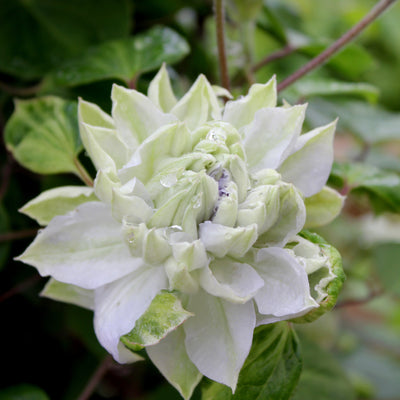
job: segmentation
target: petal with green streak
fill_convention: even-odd
[[[267,168],[277,169],[290,153],[291,154],[297,139],[300,134],[305,115],[306,105],[300,105],[289,108],[265,108],[256,112],[253,122],[244,128],[244,145],[249,166],[252,172],[260,169]]]
[[[41,225],[46,225],[56,216],[65,214],[71,211],[81,204],[88,202],[96,201],[97,199],[92,188],[83,186],[66,186],[52,189],[43,192],[38,196],[30,201],[22,207],[19,211],[29,216],[37,221]]]
[[[257,225],[253,224],[243,227],[238,227],[234,228],[207,221],[199,225],[199,236],[205,247],[208,251],[217,257],[221,258],[226,256],[226,255],[234,257],[242,257],[251,247],[257,239]]]
[[[155,267],[144,266],[122,278],[99,288],[95,292],[95,313],[94,324],[96,336],[101,344],[107,351],[111,353],[116,361],[123,362],[120,356],[120,337],[130,332],[133,328],[137,320],[143,315],[150,305],[154,298],[161,290],[166,289],[167,283],[164,268],[159,266]]]
[[[172,89],[170,80],[168,72],[164,62],[159,71],[150,83],[148,90],[148,98],[164,112],[169,112],[176,105],[177,101]]]
[[[88,102],[80,98],[78,105],[78,113],[79,123],[81,124],[83,123],[88,125],[110,129],[115,129],[115,125],[113,119],[98,106],[94,103]]]
[[[190,317],[194,315],[184,309],[179,299],[173,292],[162,291],[157,294],[148,308],[136,322],[134,328],[128,333],[121,337],[121,341],[129,348],[135,351],[142,347],[154,345],[158,343]]]
[[[126,244],[122,233],[121,224],[114,220],[111,215],[111,211],[109,207],[99,202],[88,202],[79,206],[73,211],[63,216],[58,216],[52,219],[48,226],[39,233],[33,242],[18,259],[37,268],[42,276],[50,275],[59,281],[76,285],[86,289],[94,289],[130,273],[142,265],[142,260],[132,257]]]
[[[206,293],[201,290],[195,295],[191,295],[188,302],[187,309],[195,314],[194,318],[189,318],[183,325],[186,335],[185,342],[188,356],[202,374],[211,379],[229,386],[235,390],[240,370],[250,350],[256,320],[253,302],[249,301],[244,304],[234,304]]]
[[[188,294],[192,294],[197,292],[199,288],[199,284],[195,278],[189,270],[189,265],[182,262],[177,261],[171,256],[164,264],[165,271],[168,277],[170,290],[177,290],[183,293]]]
[[[249,124],[253,121],[256,112],[263,108],[276,106],[277,95],[276,88],[276,79],[274,75],[266,84],[261,84],[257,83],[252,85],[247,95],[237,100],[227,102],[222,119],[230,123],[239,129]]]
[[[224,194],[218,198],[212,218],[212,223],[233,227],[235,224],[237,219],[238,205],[237,185],[233,182],[229,182],[224,189]]]
[[[164,113],[149,99],[144,95],[135,90],[131,90],[114,84],[112,91],[112,102],[113,100],[112,115],[116,126],[121,136],[121,138],[129,148],[134,149],[148,137],[161,127],[177,120],[173,115]]]
[[[184,242],[176,242],[171,244],[173,255],[176,260],[181,263],[187,265],[189,271],[205,267],[208,263],[208,259],[205,247],[201,240],[195,240],[191,242],[182,241]]]
[[[301,196],[295,187],[291,184],[279,183],[279,208],[278,217],[273,225],[264,233],[260,235],[256,244],[258,248],[266,245],[275,246],[283,246],[304,227],[306,215],[305,205]]]
[[[336,125],[336,121],[325,126],[317,128],[299,137],[291,155],[282,164],[279,169],[283,179],[294,184],[301,190],[305,197],[311,196],[319,192],[327,182],[332,167],[333,159],[333,141]]]
[[[64,283],[56,280],[51,277],[40,294],[41,296],[49,298],[53,300],[60,301],[80,306],[87,309],[94,310],[94,290],[84,289],[78,286]]]
[[[202,378],[202,375],[193,363],[188,357],[184,342],[185,340],[185,334],[183,328],[177,328],[158,344],[147,347],[147,354],[151,360],[165,377],[179,392],[185,400],[190,399],[195,388]]]
[[[102,202],[110,205],[112,201],[113,194],[113,190],[120,187],[121,183],[113,169],[105,169],[103,170],[99,170],[94,181],[94,191],[96,195]]]
[[[321,226],[329,223],[337,217],[341,211],[345,200],[345,196],[343,196],[335,190],[325,186],[321,191],[305,199],[306,213],[306,217],[305,228],[312,228]]]
[[[293,322],[300,323],[312,322],[333,308],[336,303],[339,293],[345,279],[345,275],[343,270],[341,257],[338,251],[332,246],[327,243],[323,238],[316,234],[306,231],[302,231],[301,235],[307,240],[318,245],[323,255],[327,257],[328,261],[324,267],[309,275],[310,286],[314,297],[318,297],[321,293],[325,293],[323,300],[319,304],[320,307],[312,310],[302,317],[293,319]]]
[[[208,267],[199,270],[199,282],[203,289],[213,296],[219,297],[236,304],[244,304],[253,297],[260,288],[264,286],[264,281],[250,265],[238,262],[229,258],[225,257],[226,258],[213,260]]]
[[[192,130],[211,120],[221,120],[221,112],[217,97],[214,92],[210,84],[204,75],[200,75],[186,94],[178,102],[172,109],[171,113],[178,117],[180,121],[185,121],[189,129]]]
[[[303,266],[292,256],[282,248],[272,247],[262,249],[256,252],[253,267],[264,280],[265,284],[257,293],[254,298],[258,308],[259,313],[267,316],[263,319],[261,318],[259,324],[273,322],[290,318],[294,315],[303,314],[313,308],[318,307],[318,303],[311,297],[309,284],[307,274]]]

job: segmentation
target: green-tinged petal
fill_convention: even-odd
[[[264,286],[264,281],[250,265],[237,262],[228,258],[213,260],[209,266],[199,270],[199,282],[203,289],[213,296],[220,297],[235,304],[244,304],[253,297],[260,288]]]
[[[113,129],[103,128],[81,123],[80,126],[80,134],[85,148],[97,170],[102,169],[110,169],[115,170],[122,167],[128,160],[130,151],[124,143],[118,138],[117,131]]]
[[[307,274],[303,266],[283,248],[271,247],[260,250],[256,253],[253,266],[260,276],[264,279],[265,283],[264,287],[260,289],[254,297],[260,314],[267,315],[264,319],[260,317],[259,324],[274,322],[277,320],[284,320],[300,314],[304,314],[312,308],[318,307],[318,303],[311,297],[309,284]]]
[[[171,243],[173,255],[175,260],[186,265],[189,271],[205,267],[208,263],[208,259],[205,247],[201,240],[196,240],[189,242],[185,242],[187,241]]]
[[[212,85],[212,88],[214,92],[217,97],[224,97],[228,99],[233,99],[233,97],[231,93],[225,88],[217,85]]]
[[[306,214],[305,206],[302,197],[293,185],[281,183],[279,186],[279,215],[275,222],[266,232],[259,236],[257,243],[256,242],[257,247],[264,247],[265,245],[280,246],[284,245],[303,228],[305,222]]]
[[[324,299],[319,302],[319,307],[312,310],[299,318],[294,319],[293,322],[300,323],[312,322],[313,321],[332,309],[336,303],[338,295],[345,279],[345,275],[343,270],[341,257],[339,253],[334,247],[330,245],[322,238],[316,234],[304,231],[300,234],[307,240],[318,245],[323,256],[327,257],[328,260],[325,265],[309,275],[309,280],[312,294],[314,298],[320,299]]]
[[[215,210],[212,217],[212,223],[233,227],[235,225],[237,218],[238,204],[237,185],[233,182],[229,182],[221,193],[215,206]]]
[[[29,216],[37,221],[41,225],[47,225],[56,215],[63,215],[72,210],[83,203],[96,201],[97,199],[92,188],[83,186],[65,186],[45,191],[22,207],[19,211]]]
[[[207,250],[208,251],[217,257],[221,258],[226,256],[226,255],[234,257],[242,257],[251,247],[257,239],[257,225],[253,224],[243,227],[238,227],[234,228],[207,221],[199,225],[199,236]]]
[[[197,280],[191,273],[188,265],[182,262],[177,261],[172,256],[164,263],[165,270],[168,277],[170,290],[177,290],[183,293],[188,294],[192,294],[197,292],[199,288],[199,285]]]
[[[194,315],[184,309],[178,297],[172,292],[162,291],[156,295],[149,307],[136,322],[134,328],[127,334],[121,337],[121,340],[125,346],[135,351],[143,347],[157,344],[158,343],[190,317]]]
[[[36,267],[42,276],[50,275],[61,282],[74,284],[86,289],[92,289],[96,288],[130,273],[142,265],[142,260],[133,258],[130,253],[128,247],[125,243],[120,224],[112,218],[110,208],[99,202],[89,202],[79,206],[73,211],[65,215],[53,218],[49,225],[38,234],[34,241],[18,259],[19,260]]]
[[[149,180],[158,170],[158,165],[160,161],[166,157],[178,157],[190,150],[190,134],[184,123],[174,123],[161,128],[145,140],[138,148],[129,161],[119,173],[119,176],[125,181],[134,177],[139,178],[145,185]]]
[[[113,196],[113,190],[120,187],[121,183],[113,169],[105,169],[103,170],[99,170],[94,181],[94,191],[96,195],[102,202],[107,204],[111,204]]]
[[[164,112],[169,112],[176,105],[177,101],[172,89],[170,80],[167,69],[165,63],[164,63],[157,74],[150,83],[148,90],[148,98]]]
[[[114,218],[121,221],[124,217],[129,219],[132,223],[138,223],[145,222],[150,219],[153,213],[153,210],[142,197],[132,194],[125,194],[118,188],[113,188],[112,205],[112,213]]]
[[[177,328],[159,343],[146,349],[149,357],[168,381],[176,388],[185,400],[189,400],[195,388],[202,378],[202,374],[198,370],[189,358],[187,354],[184,342],[185,340],[185,334],[183,328]]]
[[[200,75],[191,88],[179,101],[172,109],[171,113],[178,117],[180,121],[185,121],[188,127],[192,130],[211,120],[221,120],[221,112],[217,97],[214,92],[210,84],[207,80],[204,75]]]
[[[223,166],[230,172],[232,180],[236,183],[238,191],[238,201],[241,202],[246,198],[247,193],[250,188],[250,180],[246,164],[239,156],[235,155],[229,155],[224,157],[222,161]]]
[[[148,137],[152,134],[159,128],[177,120],[173,115],[164,113],[149,99],[144,95],[135,90],[131,90],[114,84],[112,91],[112,98],[113,102],[112,113],[116,126],[121,136],[121,138],[129,148],[134,149]]]
[[[123,278],[108,284],[97,289],[95,293],[95,313],[94,324],[96,335],[104,348],[111,353],[116,361],[122,362],[119,350],[120,337],[130,332],[134,327],[136,322],[148,308],[156,295],[167,286],[166,276],[163,267],[150,267],[146,266],[136,270]]]
[[[202,374],[211,379],[229,386],[235,390],[240,370],[250,350],[256,320],[253,302],[249,301],[244,304],[234,304],[210,295],[203,291],[199,291],[198,294],[190,296],[187,309],[195,314],[195,317],[187,319],[183,326],[186,335],[185,342],[188,356]]]
[[[79,124],[83,123],[88,125],[110,129],[115,129],[115,125],[113,119],[98,106],[94,103],[88,102],[80,98],[78,105],[78,112]]]
[[[274,75],[266,84],[255,84],[251,86],[249,92],[246,96],[234,101],[229,101],[225,106],[225,110],[223,116],[223,120],[230,123],[239,129],[249,124],[253,121],[256,112],[261,109],[267,107],[275,107],[277,98],[276,85],[276,79]]]
[[[335,190],[325,186],[320,192],[305,199],[306,213],[306,217],[305,228],[312,228],[321,226],[329,223],[339,215],[343,206],[345,200],[345,196],[343,196]]]
[[[301,190],[306,198],[317,193],[321,190],[326,183],[332,167],[333,159],[333,139],[336,126],[336,120],[328,125],[317,128],[299,137],[291,155],[286,159],[280,167],[279,171],[285,181],[293,183]]]
[[[290,153],[291,154],[301,130],[304,119],[306,107],[305,105],[300,105],[289,108],[268,108],[262,109],[256,112],[253,122],[244,129],[244,144],[248,162],[251,171],[256,171],[263,168],[278,168]]]
[[[94,290],[84,289],[78,286],[64,283],[56,280],[51,277],[39,295],[58,301],[60,301],[76,305],[92,310],[94,310]]]

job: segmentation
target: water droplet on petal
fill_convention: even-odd
[[[193,208],[196,209],[200,208],[202,204],[202,202],[203,192],[199,193],[194,197],[192,201],[193,203]]]
[[[176,184],[177,182],[177,178],[176,174],[170,174],[163,176],[160,180],[161,185],[167,188],[169,188]]]

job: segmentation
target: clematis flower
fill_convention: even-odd
[[[265,84],[254,84],[246,96],[222,105],[217,95],[231,95],[222,89],[211,86],[204,76],[199,77],[188,92],[177,101],[164,65],[150,84],[147,95],[117,85],[113,85],[111,117],[95,105],[81,100],[79,106],[80,133],[86,150],[97,170],[94,187],[66,187],[49,190],[27,204],[22,210],[46,226],[19,259],[36,267],[41,275],[51,277],[43,292],[44,296],[78,305],[94,310],[94,328],[100,343],[120,363],[131,362],[141,358],[134,352],[145,347],[151,360],[184,398],[189,398],[202,375],[235,389],[240,370],[250,350],[254,328],[259,325],[306,316],[320,308],[329,295],[329,286],[338,276],[333,259],[322,244],[301,232],[304,227],[327,223],[336,216],[342,205],[342,196],[325,186],[333,160],[332,144],[335,122],[301,135],[306,105],[276,107],[276,83],[274,78]]]

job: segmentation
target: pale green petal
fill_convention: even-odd
[[[208,259],[205,247],[201,240],[195,240],[191,242],[185,242],[187,241],[171,243],[174,259],[183,264],[186,265],[189,271],[205,267],[208,263]]]
[[[216,120],[221,120],[221,112],[217,97],[214,92],[210,84],[207,80],[204,75],[200,75],[191,88],[179,102],[175,105],[171,111],[171,113],[177,116],[182,121],[186,121],[188,128],[192,130],[213,119]]]
[[[202,378],[202,374],[198,370],[189,358],[187,354],[184,342],[185,340],[185,334],[183,328],[178,328],[172,332],[164,339],[159,343],[146,349],[149,357],[164,376],[179,392],[185,400],[189,400],[195,388]]]
[[[238,227],[234,228],[213,223],[209,221],[199,224],[199,236],[207,250],[208,251],[217,257],[221,258],[226,256],[226,255],[234,257],[242,257],[251,247],[257,239],[257,225],[254,224],[243,227]]]
[[[78,286],[64,283],[56,280],[51,277],[40,294],[41,296],[49,298],[53,300],[60,301],[76,305],[92,310],[94,310],[94,290],[84,289]]]
[[[175,294],[167,291],[162,291],[155,296],[149,307],[136,322],[134,327],[131,331],[120,338],[124,345],[134,351],[136,351],[146,346],[151,346],[158,343],[190,317],[194,315],[183,308],[180,300]]]
[[[279,186],[279,215],[276,221],[266,232],[259,236],[257,243],[257,247],[264,247],[265,245],[274,246],[283,246],[304,227],[306,215],[305,205],[301,196],[295,187],[291,184],[280,183]]]
[[[332,167],[333,159],[333,141],[336,124],[336,120],[330,124],[316,129],[300,136],[291,155],[286,159],[279,169],[283,179],[284,180],[295,184],[297,188],[301,190],[305,197],[311,196],[319,192],[326,183]]]
[[[277,169],[292,151],[297,139],[300,134],[305,115],[306,105],[300,105],[289,108],[265,108],[256,112],[253,122],[244,128],[244,142],[248,163],[251,171],[255,171],[265,168]]]
[[[121,138],[129,148],[134,149],[148,137],[152,134],[159,128],[177,120],[173,115],[164,113],[149,99],[144,95],[135,90],[131,90],[114,84],[112,91],[112,98],[113,102],[112,113],[116,126],[121,136]]]
[[[130,332],[133,328],[135,323],[150,305],[153,299],[162,289],[166,289],[167,284],[165,273],[163,267],[143,267],[122,278],[99,288],[95,292],[95,311],[94,324],[96,336],[103,347],[110,352],[116,361],[122,362],[119,352],[120,337]]]
[[[192,294],[197,292],[199,288],[199,284],[189,270],[189,266],[185,263],[176,261],[175,259],[171,257],[166,261],[164,265],[166,274],[167,274],[169,282],[169,290],[177,290],[181,292],[181,293]]]
[[[250,350],[256,320],[253,302],[249,301],[244,304],[234,304],[210,295],[200,290],[198,294],[190,296],[187,309],[195,314],[195,317],[188,319],[183,326],[186,336],[185,342],[188,356],[202,374],[213,380],[231,387],[234,392],[235,390],[240,370]]]
[[[37,221],[41,225],[47,225],[56,215],[63,215],[79,206],[80,204],[91,201],[96,201],[97,199],[92,188],[83,186],[64,186],[57,188],[51,189],[43,192],[38,196],[23,206],[19,211],[29,216]]]
[[[251,186],[247,168],[246,163],[239,156],[235,155],[229,155],[223,158],[223,166],[228,169],[231,175],[233,181],[236,183],[238,191],[238,201],[241,202],[246,198],[247,193]]]
[[[253,121],[256,112],[261,109],[267,107],[275,107],[277,98],[276,85],[276,79],[274,75],[266,84],[259,84],[257,83],[251,86],[249,92],[246,96],[234,101],[227,102],[223,116],[223,120],[230,123],[239,129],[249,124]]]
[[[212,88],[214,92],[217,97],[225,97],[229,99],[233,99],[233,97],[231,93],[225,88],[217,85],[212,85]]]
[[[18,259],[37,268],[42,277],[49,275],[62,282],[74,284],[86,289],[92,289],[96,288],[130,273],[141,265],[143,261],[132,257],[126,244],[122,233],[121,224],[113,219],[109,207],[99,202],[89,202],[79,206],[73,211],[63,216],[55,217],[46,228],[41,231],[32,243]]]
[[[87,124],[93,126],[100,127],[108,129],[115,129],[115,125],[113,119],[98,106],[96,104],[88,102],[80,98],[78,106],[78,113],[79,123]]]
[[[264,281],[250,265],[237,262],[227,257],[222,259],[217,259],[211,262],[209,267],[206,267],[198,271],[199,278],[199,282],[203,289],[213,296],[220,297],[235,304],[244,304],[253,297],[260,288],[264,286]]]
[[[121,187],[121,183],[114,170],[112,169],[105,169],[103,170],[99,170],[94,181],[94,191],[96,195],[102,202],[107,204],[111,204],[113,196],[113,189]]]
[[[128,218],[133,223],[139,223],[148,221],[151,217],[153,213],[152,207],[148,205],[144,199],[140,197],[133,194],[125,194],[118,188],[113,189],[112,204],[112,214],[114,218],[120,221],[124,218]]]
[[[305,313],[318,305],[311,296],[307,274],[303,266],[292,256],[285,249],[274,247],[260,249],[256,254],[253,266],[258,273],[265,281],[265,286],[258,291],[254,298],[260,313],[277,317],[282,320],[297,316],[301,313]]]
[[[168,72],[164,62],[159,71],[150,83],[148,90],[148,98],[164,112],[169,112],[176,105],[177,101],[172,89],[170,80]]]
[[[341,211],[345,200],[345,196],[343,196],[335,190],[325,186],[320,192],[305,199],[306,213],[306,217],[305,228],[311,228],[321,226],[327,224],[337,217]]]
[[[217,202],[215,206],[215,210],[213,215],[211,219],[213,223],[232,227],[235,225],[237,218],[238,204],[237,185],[233,182],[229,182],[224,189]]]

